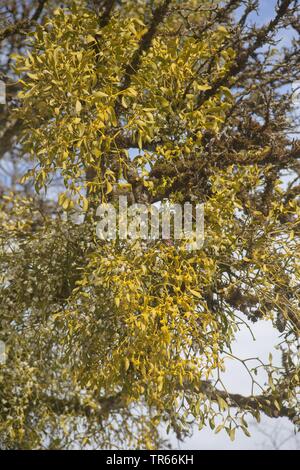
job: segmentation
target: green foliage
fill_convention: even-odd
[[[148,144],[153,144],[161,134],[163,141],[159,148],[159,154],[167,159],[174,159],[201,147],[202,131],[209,128],[216,133],[232,100],[227,89],[222,89],[200,110],[196,105],[198,93],[210,89],[208,78],[197,74],[197,65],[214,55],[214,61],[209,80],[213,81],[224,76],[234,57],[234,51],[229,48],[217,54],[228,34],[224,28],[218,28],[200,40],[189,37],[171,37],[160,35],[154,39],[149,53],[143,60],[139,71],[135,74],[129,87],[120,90],[128,57],[132,54],[147,29],[141,18],[115,16],[105,28],[99,29],[97,15],[75,4],[68,15],[61,8],[33,33],[29,55],[17,57],[16,71],[27,74],[27,80],[22,82],[23,88],[19,95],[23,105],[18,114],[28,126],[24,133],[24,146],[34,158],[38,157],[38,165],[27,176],[35,176],[36,190],[46,185],[53,172],[61,171],[66,186],[76,198],[83,186],[105,198],[108,184],[112,184],[127,172],[128,144],[122,145],[120,134],[124,134],[142,150]],[[87,168],[92,168],[95,175],[92,181],[85,181]],[[152,165],[158,155],[147,153],[145,161]],[[186,128],[194,137],[186,138]],[[167,22],[165,28],[170,32],[172,25]],[[173,136],[175,131],[178,137],[175,146]],[[119,172],[113,170],[117,164]],[[187,94],[187,87],[191,88]]]
[[[79,0],[56,10],[31,32],[27,52],[15,56],[15,70],[21,77],[20,105],[13,115],[23,122],[21,144],[23,158],[29,158],[32,166],[20,183],[34,182],[35,194],[13,191],[0,198],[0,276],[1,340],[6,342],[8,359],[0,368],[0,443],[7,448],[71,448],[75,446],[106,448],[154,448],[163,444],[159,433],[163,424],[181,439],[190,433],[193,422],[200,428],[208,425],[218,433],[224,428],[232,441],[238,427],[248,436],[247,415],[287,416],[297,423],[299,375],[295,343],[299,330],[299,265],[299,202],[295,194],[284,189],[276,161],[266,160],[272,150],[269,140],[256,142],[249,130],[246,138],[240,132],[239,117],[230,118],[239,100],[235,74],[230,75],[237,56],[231,18],[225,26],[213,21],[199,36],[192,34],[206,24],[207,9],[196,11],[184,21],[181,13],[197,7],[197,1],[171,2],[169,14],[159,22],[149,47],[143,43],[152,13],[148,2],[123,2],[101,27],[98,13]],[[114,200],[116,191],[122,190],[137,202],[146,200],[150,203],[168,197],[173,201],[195,200],[205,203],[205,244],[201,251],[187,251],[183,243],[104,241],[96,239],[95,203]],[[282,368],[258,361],[251,371],[244,360],[234,357],[231,348],[239,329],[253,321],[271,321],[276,328],[281,317],[285,331],[281,346],[284,355]],[[264,368],[269,382],[259,395],[246,397],[230,393],[223,386],[221,378],[228,356],[240,362],[254,379],[258,370]],[[42,195],[58,174],[65,185],[56,202]],[[253,102],[242,107],[244,125],[252,126]],[[144,48],[134,70],[128,72],[127,67],[142,43]],[[254,90],[246,78],[240,84],[250,94]],[[226,147],[226,130],[237,138]],[[73,219],[79,212],[84,217],[81,224]],[[129,157],[132,148],[137,149],[138,157]],[[278,149],[287,140],[280,134]],[[164,2],[153,2],[156,8]]]

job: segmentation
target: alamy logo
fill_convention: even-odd
[[[101,204],[98,208],[96,214],[100,219],[97,224],[96,231],[97,237],[102,240],[114,240],[118,238],[122,240],[134,240],[138,239],[152,241],[161,239],[173,244],[175,240],[182,240],[186,241],[186,249],[191,250],[196,250],[202,248],[204,241],[204,204],[193,204],[188,202],[184,204],[173,204],[168,201],[163,202],[159,208],[155,205],[137,204],[128,205],[127,196],[119,196],[119,204],[117,209],[112,203]]]
[[[6,104],[6,88],[5,84],[1,79],[0,81],[0,104]]]
[[[6,347],[4,342],[2,341],[0,341],[0,365],[3,364],[1,365],[5,364],[7,356],[6,353]]]
[[[293,102],[295,106],[299,106],[300,104],[300,80],[296,81],[295,81],[292,86],[293,96]]]

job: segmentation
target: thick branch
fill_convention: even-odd
[[[100,17],[99,24],[100,28],[102,28],[106,26],[109,23],[110,17],[115,5],[115,0],[105,0],[104,3],[103,8],[103,12],[101,16]]]
[[[202,387],[210,399],[217,402],[219,396],[222,398],[228,403],[229,407],[238,408],[252,412],[262,412],[268,416],[273,418],[286,417],[294,422],[297,420],[297,412],[292,408],[287,407],[281,404],[280,409],[277,408],[274,403],[274,397],[266,395],[248,396],[244,396],[240,394],[230,393],[226,391],[216,389],[208,382],[203,382]],[[286,397],[281,397],[282,402]]]
[[[162,22],[167,12],[168,7],[172,0],[165,0],[155,11],[149,28],[145,34],[142,37],[140,41],[139,46],[136,51],[135,51],[131,60],[128,64],[125,70],[124,80],[122,85],[121,90],[124,90],[130,86],[132,76],[137,72],[140,66],[143,54],[147,52],[151,46],[154,37],[157,31],[158,27]]]
[[[222,398],[227,402],[229,407],[238,408],[251,412],[256,413],[260,411],[270,417],[276,418],[281,417],[286,417],[295,422],[297,419],[297,414],[295,410],[282,405],[279,410],[274,404],[274,397],[265,395],[251,396],[244,396],[239,394],[231,393],[214,388],[209,381],[201,381],[200,386],[201,392],[205,394],[211,401],[218,403],[218,397]],[[84,404],[76,397],[69,399],[62,399],[46,395],[42,397],[43,402],[55,413],[60,414],[65,414],[72,412],[87,417],[94,416],[100,419],[104,418],[109,413],[113,411],[117,411],[128,406],[122,399],[121,393],[107,398],[100,398],[94,407]]]

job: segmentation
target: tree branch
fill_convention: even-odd
[[[139,46],[136,51],[135,51],[131,60],[126,67],[125,72],[123,83],[121,87],[121,92],[130,86],[132,76],[137,72],[140,66],[143,54],[147,52],[151,46],[154,37],[157,31],[158,27],[163,20],[167,12],[168,7],[172,0],[165,0],[155,11],[149,28],[145,34],[142,37],[140,41]]]
[[[47,1],[48,0],[39,0],[38,5],[35,11],[30,19],[24,19],[20,20],[13,24],[9,25],[3,30],[0,33],[0,42],[15,34],[20,34],[24,31],[27,32],[34,24],[39,18],[45,5]]]
[[[201,381],[199,387],[202,393],[206,394],[207,398],[214,402],[218,403],[218,398],[225,400],[229,407],[236,408],[255,413],[262,412],[271,418],[286,417],[294,422],[297,420],[297,414],[295,410],[282,405],[279,410],[274,404],[274,397],[266,395],[250,396],[244,396],[240,394],[231,393],[214,388],[209,381]],[[42,397],[43,402],[55,413],[62,414],[73,412],[86,417],[95,416],[101,419],[110,412],[120,410],[129,405],[123,401],[121,393],[114,396],[97,400],[95,407],[83,403],[76,397],[69,399],[62,399],[44,394]]]
[[[266,26],[260,29],[253,44],[246,49],[241,52],[236,59],[233,64],[225,75],[219,79],[215,81],[210,89],[202,93],[199,97],[197,104],[196,109],[199,109],[205,102],[216,94],[221,87],[226,85],[231,78],[237,75],[244,69],[248,62],[248,60],[254,52],[258,49],[263,46],[268,37],[268,35],[274,31],[278,25],[280,21],[287,12],[289,7],[293,2],[293,0],[282,0],[282,1],[277,11],[276,17]]]

